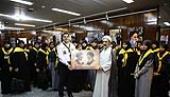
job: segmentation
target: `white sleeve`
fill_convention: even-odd
[[[57,47],[57,49],[58,57],[60,61],[68,66],[69,64],[65,58],[63,53],[63,49],[60,43]]]

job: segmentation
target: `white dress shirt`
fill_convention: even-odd
[[[64,44],[63,42],[61,43],[57,46],[57,49],[59,61],[68,66],[69,65],[71,64],[67,63],[71,61],[71,53],[75,50],[75,46],[71,43]],[[70,51],[69,52],[69,50],[70,50]]]

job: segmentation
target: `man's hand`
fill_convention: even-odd
[[[40,72],[40,69],[36,68],[36,72]]]
[[[15,68],[15,70],[13,71],[18,72],[19,70],[19,68]]]
[[[71,65],[67,65],[69,70],[72,70]]]
[[[158,72],[154,72],[154,76],[156,76],[160,75]]]
[[[134,77],[136,80],[139,76],[139,74],[137,73],[136,74],[135,72]]]
[[[9,69],[10,73],[11,72],[13,68],[10,66]]]

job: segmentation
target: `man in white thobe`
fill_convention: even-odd
[[[111,44],[112,40],[110,36],[105,36],[102,38],[103,44],[103,49],[100,54],[100,67],[98,71],[97,72],[96,81],[94,90],[93,97],[108,97],[108,86],[110,74],[110,71],[112,63],[112,49]]]

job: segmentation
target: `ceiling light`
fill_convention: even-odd
[[[43,22],[52,23],[54,21],[48,20],[41,19],[33,18],[29,18],[28,20],[32,21]]]
[[[46,8],[46,6],[44,5],[42,5],[41,8]]]
[[[4,29],[0,29],[1,30],[24,30],[24,28],[14,27],[9,27],[5,26]]]
[[[110,27],[114,26],[113,25],[113,23],[109,21],[103,20],[104,21],[100,21],[100,22],[109,26]]]
[[[135,1],[133,0],[121,0],[127,3],[133,3]]]
[[[156,25],[158,23],[155,21],[153,22],[148,22],[147,25]]]
[[[0,16],[9,18],[13,18],[12,17],[11,15],[1,14],[0,12]]]
[[[36,31],[34,30],[30,32],[34,35],[36,35]]]
[[[9,0],[11,1],[23,4],[29,5],[33,5],[33,3],[28,1],[20,0]]]
[[[28,21],[26,20],[31,21],[45,22],[50,23],[53,22],[51,20],[47,20],[41,19],[33,18],[20,14],[21,15],[18,14],[12,15],[0,14],[0,16],[7,17],[7,18],[11,18],[17,21]]]
[[[163,23],[167,26],[170,26],[170,23],[169,22],[165,22]]]
[[[20,26],[31,27],[35,27],[35,25],[28,24],[16,23],[15,24],[16,26]]]
[[[101,29],[90,26],[78,25],[73,25],[73,27],[79,28],[89,31],[101,31]]]
[[[55,11],[67,14],[76,16],[80,16],[82,14],[74,12],[62,9],[56,8],[52,8],[52,11]]]

